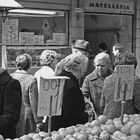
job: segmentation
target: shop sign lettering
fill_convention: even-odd
[[[86,0],[85,3],[85,9],[88,11],[93,12],[91,11],[96,12],[102,12],[113,13],[134,14],[134,5],[133,1],[121,1],[117,0],[119,1],[109,0]]]
[[[108,8],[119,9],[123,10],[121,9],[126,10],[130,10],[130,9],[129,5],[123,5],[117,4],[103,3],[90,3],[89,6],[90,7],[96,8],[94,7],[98,8],[96,7],[101,8]]]

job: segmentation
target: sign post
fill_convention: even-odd
[[[48,119],[48,132],[50,135],[51,129],[51,120],[52,108],[52,96],[50,96],[50,107]]]
[[[116,66],[116,72],[115,70],[116,75],[115,84],[115,88],[114,101],[117,102],[121,102],[121,121],[123,124],[124,108],[126,100],[129,100],[133,98],[133,86],[134,78],[133,80],[134,76],[134,65],[120,65]]]
[[[61,115],[62,105],[63,94],[63,90],[65,79],[68,79],[68,77],[64,76],[56,76],[52,77],[45,79],[41,77],[40,80],[39,91],[38,108],[37,116],[48,116],[48,133],[52,132],[51,131],[51,117],[54,116]]]

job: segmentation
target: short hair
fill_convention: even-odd
[[[87,67],[88,61],[88,57],[84,55],[79,53],[77,54],[73,53],[75,54],[71,54],[67,56],[67,57],[61,60],[58,64],[56,69],[55,74],[56,75],[60,74],[63,69],[67,69],[68,71],[77,70],[77,72],[81,72],[81,77]]]
[[[40,58],[40,64],[43,65],[50,65],[57,55],[57,53],[55,51],[51,50],[45,50],[41,53]]]
[[[115,66],[120,65],[134,65],[135,70],[137,65],[137,60],[134,54],[130,52],[126,51],[123,53],[122,53],[115,58],[114,66],[115,64]]]
[[[123,52],[124,50],[124,46],[120,43],[115,44],[113,47],[116,49],[114,50],[119,50],[119,52]]]
[[[19,70],[28,70],[31,66],[32,62],[32,58],[29,54],[25,53],[25,54],[18,55],[16,58],[16,65]]]
[[[107,46],[105,42],[103,42],[99,44],[98,48],[104,50],[102,51],[106,51],[107,50]]]
[[[99,60],[104,60],[108,63],[106,64],[111,64],[111,60],[109,54],[105,53],[106,52],[103,52],[99,53],[95,56],[94,61],[94,65],[96,61]]]

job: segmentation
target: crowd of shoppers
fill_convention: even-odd
[[[121,102],[114,102],[115,84],[116,75],[115,71],[117,65],[134,65],[136,70],[137,62],[135,55],[130,52],[124,51],[124,47],[121,43],[115,44],[112,48],[112,53],[114,56],[114,68],[112,72],[112,62],[110,57],[106,50],[106,44],[100,44],[100,48],[104,50],[95,56],[92,50],[89,42],[84,40],[78,39],[80,40],[75,41],[72,47],[72,53],[61,60],[57,59],[58,53],[52,50],[45,50],[41,53],[40,57],[40,61],[41,67],[34,75],[28,73],[32,63],[32,59],[30,55],[25,53],[17,56],[16,60],[16,64],[17,70],[9,75],[7,71],[2,69],[0,71],[0,133],[6,138],[12,138],[19,137],[26,134],[36,132],[37,127],[39,130],[40,128],[44,131],[48,131],[48,118],[38,117],[37,114],[38,102],[40,91],[40,77],[45,78],[56,76],[65,76],[69,77],[65,81],[63,89],[62,108],[61,116],[52,116],[51,121],[51,131],[56,131],[63,127],[68,127],[74,125],[80,124],[84,124],[90,120],[94,120],[95,116],[104,115],[112,119],[116,117],[120,117],[121,111]],[[140,98],[139,94],[140,90],[140,80],[138,76],[134,75],[134,80],[133,99],[126,101],[124,112],[127,114],[131,114],[140,113]],[[86,97],[90,100],[93,106],[92,109],[87,111],[85,101]],[[88,73],[85,72],[90,68],[89,62],[92,63],[93,69]],[[82,81],[78,80],[82,78]]]

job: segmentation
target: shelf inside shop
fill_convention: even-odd
[[[39,45],[25,45],[27,46],[23,45],[7,45],[7,49],[18,49],[16,50],[25,49],[47,49],[45,48],[50,49],[57,49],[70,48],[70,46],[53,46]]]

